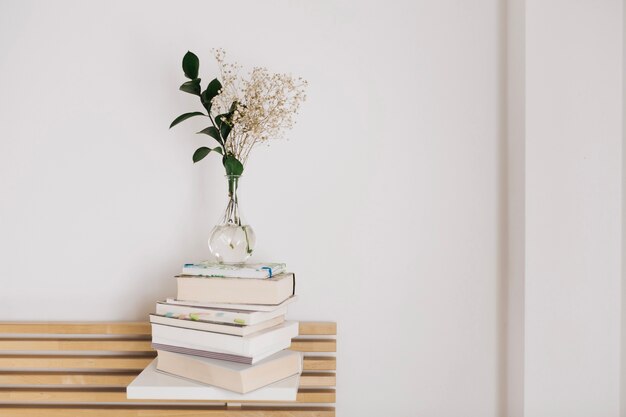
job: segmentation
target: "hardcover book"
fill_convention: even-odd
[[[192,305],[176,304],[161,302],[156,303],[156,314],[167,317],[219,323],[225,323],[241,325],[254,325],[285,315],[288,307],[284,306],[270,311],[253,311],[206,308]]]
[[[162,343],[152,343],[153,349],[157,350],[170,352],[215,359],[226,361],[248,364],[254,364],[278,352],[290,347],[291,341],[282,341],[274,345],[269,346],[264,350],[256,353],[252,356],[244,356],[216,350],[210,351],[205,348],[201,349],[178,346],[166,343],[174,343],[180,345],[180,343],[175,342],[169,342],[166,340],[161,340]]]
[[[261,323],[247,326],[234,324],[217,323],[204,321],[197,321],[188,319],[176,318],[152,314],[150,316],[150,322],[153,323],[182,328],[220,333],[238,336],[247,336],[255,333],[278,325],[284,322],[284,315],[279,316]]]
[[[180,300],[173,298],[167,298],[165,303],[175,305],[181,305],[201,307],[212,309],[241,310],[239,311],[251,311],[268,312],[273,311],[281,307],[291,304],[297,300],[298,296],[297,295],[293,295],[281,303],[277,304],[252,304],[230,303],[199,302]]]
[[[300,373],[302,369],[302,356],[298,351],[283,350],[253,365],[244,364],[163,351],[158,351],[157,369],[174,375],[244,394],[278,381]]]
[[[182,328],[152,323],[152,340],[153,344],[167,345],[193,349],[227,353],[240,356],[252,357],[261,352],[265,352],[269,347],[283,343],[290,343],[291,339],[298,335],[299,326],[298,322],[286,321],[281,324],[258,332],[248,336],[237,336],[206,331]]]
[[[293,273],[284,273],[265,279],[249,279],[204,277],[190,276],[186,275],[177,277],[178,290],[177,295],[177,300],[184,300],[204,302],[225,303],[260,304],[279,304],[295,294],[295,277]]]
[[[127,387],[127,398],[141,400],[185,400],[208,401],[295,401],[298,389],[300,376],[297,374],[246,394],[242,394],[178,377],[156,370],[157,358],[152,363],[141,372]]]
[[[184,275],[218,277],[247,278],[270,278],[286,271],[286,264],[282,263],[267,263],[245,264],[223,264],[206,261],[195,264],[191,263],[183,265],[182,274]]]

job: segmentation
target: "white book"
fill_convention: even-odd
[[[295,401],[299,384],[299,374],[293,376],[266,386],[246,394],[242,394],[208,385],[199,383],[157,371],[156,359],[151,363],[127,386],[127,398],[139,400],[166,400],[229,401],[235,402],[240,401]]]
[[[177,276],[177,299],[208,303],[227,303],[279,305],[295,294],[295,275],[291,273],[282,273],[266,279],[242,279],[234,277],[215,277],[184,275]]]
[[[249,357],[236,355],[216,349],[212,351],[208,351],[204,348],[196,348],[176,346],[171,344],[181,344],[177,341],[159,340],[165,344],[151,343],[154,350],[165,351],[215,359],[226,361],[248,364],[255,364],[262,360],[271,356],[276,353],[289,348],[291,344],[291,340],[281,342],[270,346],[266,349],[257,353],[253,356]]]
[[[243,337],[205,331],[188,329],[152,323],[152,342],[155,344],[175,346],[193,349],[211,351],[220,351],[239,356],[252,357],[259,353],[267,350],[270,346],[289,341],[298,335],[299,327],[298,321],[286,321],[281,324],[268,329],[263,330],[251,335]]]
[[[229,264],[223,264],[206,261],[195,264],[191,263],[183,265],[182,272],[183,275],[188,275],[214,277],[249,278],[258,278],[256,279],[270,278],[286,271],[286,264],[282,263]]]
[[[270,312],[293,303],[298,299],[298,295],[293,295],[281,303],[276,305],[270,304],[252,304],[230,303],[199,302],[181,300],[171,297],[167,298],[165,302],[172,305],[181,305],[218,309],[248,311]]]
[[[228,323],[242,325],[255,325],[287,314],[287,306],[283,306],[271,311],[251,311],[231,309],[218,309],[196,306],[189,303],[185,304],[172,304],[164,302],[158,302],[156,305],[156,314],[167,317],[219,323]]]
[[[302,372],[302,357],[301,353],[289,350],[283,350],[255,364],[245,364],[158,350],[157,369],[180,377],[241,393],[247,393]]]
[[[245,326],[246,325],[224,324],[186,319],[175,318],[152,314],[150,316],[150,322],[154,323],[183,328],[221,333],[239,336],[247,336],[268,328],[271,328],[284,322],[284,315],[269,320],[255,325]]]

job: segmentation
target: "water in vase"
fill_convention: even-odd
[[[241,214],[237,195],[239,179],[239,176],[231,175],[227,175],[228,185],[229,197],[227,206],[221,222],[213,228],[209,236],[208,245],[211,252],[218,262],[232,264],[245,262],[250,256],[254,249],[256,238],[252,227],[245,222]]]

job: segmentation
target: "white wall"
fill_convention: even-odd
[[[242,208],[258,234],[257,259],[286,261],[298,275],[299,302],[291,311],[292,318],[339,322],[338,416],[488,416],[534,417],[617,416],[620,399],[620,284],[622,211],[623,7],[620,1],[509,0],[437,1],[304,1],[92,2],[0,0],[0,320],[143,320],[156,300],[175,293],[172,277],[184,262],[207,257],[206,236],[226,203],[221,167],[217,159],[191,165],[192,150],[206,142],[192,133],[202,126],[196,120],[167,131],[172,117],[199,107],[193,97],[176,91],[183,80],[179,61],[188,48],[201,56],[201,74],[206,81],[216,72],[208,50],[221,46],[245,66],[259,65],[304,76],[310,81],[309,97],[290,139],[255,151],[242,182]]]
[[[343,416],[497,416],[501,408],[502,370],[500,281],[501,203],[502,73],[501,7],[499,1],[298,1],[92,2],[0,1],[0,320],[143,320],[155,301],[174,292],[172,277],[183,262],[206,257],[205,239],[226,201],[218,160],[191,165],[191,153],[204,139],[194,136],[194,123],[168,131],[167,127],[175,115],[198,108],[194,98],[176,91],[181,82],[180,59],[188,48],[200,55],[202,77],[214,75],[209,49],[220,45],[245,66],[258,65],[302,75],[310,81],[309,96],[291,140],[256,150],[242,184],[243,208],[258,234],[257,259],[285,260],[298,275],[299,302],[290,316],[310,320],[336,320],[339,324],[338,413]]]
[[[619,412],[620,322],[620,260],[622,140],[622,2],[617,0],[571,2],[566,0],[550,1],[526,0],[526,25],[525,228],[525,332],[524,415],[530,417],[617,416]]]

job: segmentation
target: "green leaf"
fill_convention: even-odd
[[[224,142],[226,142],[227,139],[232,128],[231,128],[230,124],[229,124],[225,122],[225,123],[222,124],[220,130]]]
[[[192,52],[188,51],[185,55],[182,61],[182,66],[184,73],[186,77],[192,80],[196,79],[198,77],[199,65],[199,60],[197,56]]]
[[[210,112],[211,106],[211,101],[214,97],[218,95],[220,90],[221,90],[222,86],[218,79],[216,78],[210,82],[205,91],[201,93],[200,98],[201,96],[201,101],[207,112]]]
[[[217,140],[222,145],[222,141],[218,131],[215,127],[211,126],[210,126],[196,133],[199,134],[206,134]]]
[[[218,140],[220,139],[219,134],[216,128],[212,126],[210,126],[196,133],[199,134],[206,134]]]
[[[244,167],[241,162],[233,155],[230,154],[223,157],[223,164],[225,168],[227,175],[242,175]]]
[[[203,115],[201,116],[206,116],[204,113],[200,112],[189,112],[191,113],[186,113],[179,116],[171,123],[170,128],[171,128],[185,120],[191,117],[198,116]]]
[[[211,151],[211,149],[207,147],[199,147],[194,153],[192,159],[194,163],[198,162],[208,155]]]
[[[207,89],[205,90],[210,98],[211,99],[219,94],[219,93],[222,88],[220,81],[216,78],[211,81],[207,87]]]
[[[213,148],[203,147],[199,147],[194,153],[192,158],[194,163],[198,162],[204,158],[211,152],[215,152],[220,154],[223,155],[223,151],[222,148],[218,147]]]
[[[189,81],[186,82],[181,85],[179,89],[182,91],[199,96],[201,95],[201,88],[200,84],[201,80],[200,78],[196,78],[196,79]]]
[[[215,119],[216,126],[219,128],[222,137],[225,143],[232,128],[229,120],[232,115],[230,112],[226,114],[218,115]]]

